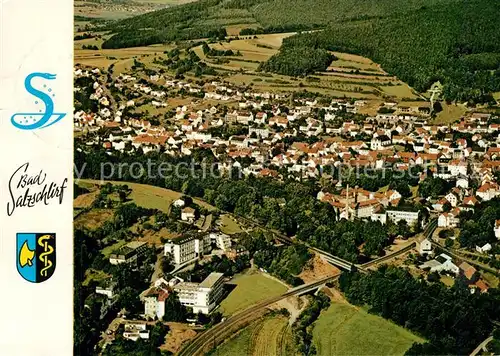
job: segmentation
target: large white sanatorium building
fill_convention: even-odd
[[[174,287],[174,291],[178,293],[179,300],[183,306],[192,308],[194,313],[199,313],[208,314],[216,307],[222,296],[223,290],[224,278],[222,273],[212,272],[207,278],[200,283],[181,282]]]

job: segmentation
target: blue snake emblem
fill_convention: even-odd
[[[40,109],[38,113],[17,113],[11,116],[11,121],[12,125],[19,129],[26,130],[31,130],[48,127],[61,120],[66,114],[64,113],[54,113],[54,103],[52,97],[44,91],[34,88],[31,82],[34,78],[38,77],[47,80],[52,80],[56,79],[56,75],[47,73],[35,72],[30,74],[25,78],[24,85],[27,92],[34,96],[39,100],[35,101],[35,104],[42,104],[45,106],[45,110]],[[49,87],[48,92],[53,91]],[[56,94],[52,94],[53,98]],[[48,85],[44,85],[45,88]]]

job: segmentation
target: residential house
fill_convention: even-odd
[[[495,183],[491,182],[492,183],[485,183],[478,188],[476,192],[476,195],[482,199],[484,201],[488,201],[494,198],[499,195],[500,195],[500,190],[499,186]]]
[[[163,284],[159,286],[154,286],[141,293],[141,299],[144,303],[144,317],[152,319],[157,319],[161,320],[165,314],[165,302],[169,296],[168,286]]]
[[[496,238],[500,240],[500,220],[496,220],[494,226],[494,233]]]
[[[452,211],[448,212],[444,212],[439,215],[438,220],[438,227],[448,228],[452,228],[457,227],[460,221],[458,215],[459,217],[460,210],[458,209],[453,209]]]
[[[123,336],[124,338],[129,340],[136,341],[139,339],[145,339],[145,340],[149,339],[149,332],[147,329],[147,324],[144,322],[129,322],[124,325],[124,329]]]
[[[432,255],[433,253],[432,244],[430,240],[426,238],[421,243],[420,241],[418,250],[420,255]]]
[[[492,245],[489,243],[484,244],[486,245],[480,246],[476,246],[475,248],[477,252],[482,253],[486,253],[492,249]]]
[[[422,269],[428,269],[432,272],[449,272],[458,275],[460,270],[459,267],[454,264],[451,257],[445,254],[441,254],[434,259],[429,261],[428,261],[418,267]]]
[[[186,207],[181,210],[181,219],[182,221],[186,221],[191,223],[194,222],[194,221],[196,217],[196,211],[194,208],[190,207]]]

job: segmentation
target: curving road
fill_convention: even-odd
[[[478,354],[479,353],[484,350],[488,343],[492,341],[493,340],[493,336],[490,336],[481,343],[470,355],[470,356],[474,356]]]

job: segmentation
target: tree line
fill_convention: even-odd
[[[440,282],[429,283],[421,279],[416,279],[406,270],[391,266],[381,266],[378,270],[367,274],[356,273],[342,273],[340,280],[340,289],[352,304],[363,306],[368,304],[371,313],[379,315],[411,330],[427,339],[426,343],[422,344],[416,343],[407,351],[405,355],[441,355],[446,354],[461,355],[468,354],[492,332],[493,328],[492,321],[500,315],[500,290],[491,288],[486,294],[477,293],[471,294],[466,284],[458,282],[450,289]]]

